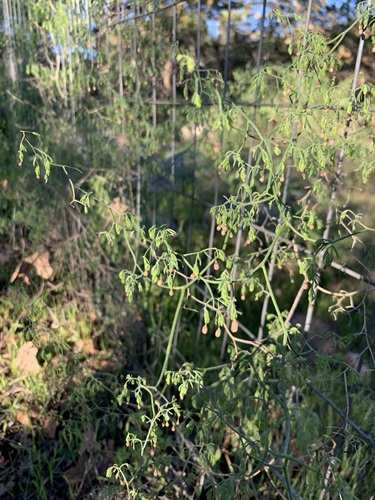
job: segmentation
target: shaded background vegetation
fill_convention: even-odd
[[[351,92],[362,22],[357,23],[356,2],[315,2],[305,30],[309,2],[265,2],[265,19],[260,2],[190,2],[10,1],[3,1],[0,42],[3,63],[0,74],[0,329],[0,495],[11,498],[110,498],[135,496],[146,498],[274,498],[281,494],[298,498],[371,498],[373,479],[374,416],[372,343],[374,334],[374,244],[371,230],[348,238],[353,231],[374,226],[373,139],[374,135],[372,9],[355,92]],[[301,356],[308,291],[296,302],[304,282],[311,291],[317,284],[313,258],[303,268],[304,250],[315,252],[314,242],[322,237],[341,148],[346,152],[332,227],[334,268],[329,261],[321,262],[320,290],[311,331],[322,336],[313,347],[319,356]],[[207,316],[205,282],[197,283],[177,318],[179,287],[203,268],[217,254],[212,280],[227,269],[230,303],[237,303],[238,318],[225,317],[226,328]],[[268,293],[265,278],[247,270],[258,267],[283,219],[293,221],[283,231],[275,256],[272,291],[285,321],[294,303],[300,315],[293,321],[303,325],[282,344],[280,334],[283,325],[273,303],[261,314]],[[174,254],[181,264],[175,283],[169,283],[163,270],[149,284],[144,256],[165,266]],[[135,269],[134,258],[144,273],[145,283],[137,280],[132,304],[118,273]],[[145,377],[147,384],[137,381],[142,397],[132,393],[118,400],[128,375]],[[157,233],[168,257],[147,253],[156,239],[148,230],[158,225],[175,231]],[[173,384],[157,387],[166,352],[170,368],[180,374]],[[163,397],[167,408],[153,427],[143,419]],[[238,338],[246,341],[238,351],[226,339],[239,328]],[[189,388],[179,407],[173,398],[181,396],[181,384]],[[251,185],[252,202],[244,197],[242,184]],[[123,466],[106,479],[107,469],[115,463]],[[354,432],[347,418],[357,423],[363,434]],[[172,338],[169,333],[176,317],[178,325]],[[284,200],[285,176],[290,184]],[[345,416],[332,409],[333,401]],[[344,133],[349,115],[350,133]]]

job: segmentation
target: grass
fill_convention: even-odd
[[[57,304],[52,294],[46,294],[36,300],[30,298],[21,285],[15,287],[0,297],[0,314],[2,321],[0,380],[0,482],[3,494],[15,498],[76,498],[99,486],[109,466],[115,461],[115,448],[122,445],[123,437],[119,425],[122,421],[123,414],[116,401],[116,395],[121,389],[121,374],[127,363],[120,341],[113,348],[97,345],[89,338],[93,328],[88,306],[84,311],[79,301],[71,300],[54,309],[52,320],[50,304]],[[57,320],[59,325],[51,329],[51,322]],[[18,321],[14,324],[13,317],[18,317]]]

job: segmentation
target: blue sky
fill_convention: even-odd
[[[218,31],[219,23],[217,20],[213,19],[208,19],[210,20],[206,20],[206,22],[208,29],[209,35],[214,38],[218,36]],[[326,3],[327,7],[335,6],[339,8],[346,2],[344,0],[327,0]],[[355,9],[356,2],[353,0],[350,2],[352,5],[353,9]],[[252,4],[251,0],[248,0],[248,3]],[[259,12],[261,12],[261,8],[259,6]]]

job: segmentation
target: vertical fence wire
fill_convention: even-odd
[[[14,44],[12,32],[12,23],[11,0],[9,4],[8,0],[3,0],[3,19],[5,39],[5,57],[9,79],[13,86],[16,84],[17,78],[17,70],[16,57],[14,48]]]
[[[121,142],[124,146],[127,141],[125,134],[125,125],[124,116],[125,112],[124,101],[123,62],[125,55],[122,27],[122,23],[117,23],[115,27],[117,31],[118,57],[118,90],[120,114],[120,128]],[[121,159],[122,167],[122,177],[126,179],[128,195],[127,203],[133,212],[135,209],[135,204],[133,188],[132,175],[130,168],[129,161],[124,158]],[[106,46],[106,52],[108,59],[107,63],[110,67],[110,46],[109,37],[110,35],[109,30],[110,16],[108,10],[108,17],[105,42]],[[123,7],[120,0],[116,0],[117,17],[121,20]],[[111,91],[110,94],[110,106],[113,106],[113,99]]]
[[[231,30],[231,12],[232,4],[231,0],[228,0],[228,12],[225,49],[223,79],[224,83],[222,99],[225,99],[227,90],[229,66],[229,53]],[[214,215],[212,216],[209,235],[207,264],[211,263],[212,255],[212,251],[216,226],[216,219]],[[203,309],[199,316],[198,326],[196,336],[194,355],[194,361],[196,362],[198,355],[201,331],[203,323]],[[217,206],[218,204],[220,184],[220,179],[218,171],[215,172],[214,195],[213,206]],[[222,132],[220,139],[220,150],[222,149],[224,140],[224,132]],[[203,301],[207,300],[208,295],[204,291],[203,296]],[[210,273],[210,268],[209,267],[206,272],[207,277]]]
[[[177,6],[173,4],[172,11],[172,55],[171,53],[172,59],[172,130],[171,153],[171,169],[170,173],[172,189],[171,191],[170,212],[170,224],[172,223],[174,216],[174,203],[176,183],[176,120],[177,80],[176,46],[177,40]]]
[[[152,117],[153,133],[155,138],[156,133],[157,121],[157,107],[156,100],[157,102],[156,73],[157,70],[156,65],[156,49],[155,16],[155,0],[153,0],[152,5],[151,21],[152,37],[152,53],[151,57],[152,73]],[[154,226],[156,225],[156,184],[154,181],[151,187],[152,196],[151,219],[151,225]],[[151,177],[151,182],[155,179],[156,175],[155,168],[154,167]]]
[[[223,99],[225,99],[226,95],[228,82],[229,60],[229,52],[231,29],[231,12],[232,4],[231,0],[228,0],[228,13],[225,50],[224,71],[223,80],[224,78]],[[212,252],[211,250],[213,246],[214,236],[216,225],[216,219],[213,215],[212,217],[209,238],[209,242],[208,246],[210,250],[208,254],[208,262],[210,262],[212,257]],[[213,202],[213,206],[218,206],[218,201],[220,184],[220,180],[218,172],[216,172],[215,177],[214,198]],[[223,146],[223,133],[222,131],[220,142],[220,150]],[[209,273],[209,270],[206,272]]]
[[[75,29],[75,24],[77,23],[76,19],[76,15],[71,15],[69,21],[69,31],[67,34],[67,43],[68,63],[69,93],[68,97],[70,104],[70,111],[71,117],[70,117],[74,131],[75,124],[76,114],[74,83],[73,67],[72,52],[70,49],[74,43],[73,36]]]
[[[133,43],[133,53],[135,72],[135,112],[136,136],[139,137],[138,119],[140,112],[141,88],[141,84],[138,71],[138,31],[137,20],[140,10],[138,0],[134,5]],[[136,152],[136,171],[135,175],[136,179],[136,203],[135,209],[136,217],[138,222],[136,226],[136,242],[137,240],[136,256],[138,256],[139,246],[139,241],[141,217],[141,192],[142,184],[141,161],[140,149],[137,141]]]
[[[260,324],[258,332],[258,341],[262,340],[267,317],[270,295],[266,292],[264,299],[261,313]],[[292,168],[292,159],[288,158],[282,197],[282,204],[285,206],[289,192],[289,187]],[[280,239],[277,239],[269,265],[268,272],[268,279],[269,283],[272,283],[276,265],[277,255],[279,249]],[[306,44],[306,36],[308,32],[311,17],[312,5],[312,0],[310,0],[307,7],[306,20],[304,30],[304,47]],[[302,81],[303,75],[300,69],[298,76],[296,105],[297,107],[301,99],[302,85]],[[293,123],[291,134],[291,141],[296,145],[297,137],[297,125]],[[282,219],[280,215],[278,223],[281,223]]]
[[[195,188],[196,174],[197,152],[197,127],[194,123],[193,153],[192,166],[192,185],[190,205],[188,231],[186,248],[186,252],[190,254],[191,246],[192,232],[193,226],[193,222],[195,199]],[[201,1],[199,0],[197,7],[198,11],[197,16],[197,39],[196,62],[196,70],[199,74],[200,69],[201,53]]]
[[[172,11],[172,16],[173,20],[172,25],[172,39],[173,43],[172,54],[172,125],[172,142],[171,155],[172,153],[171,162],[171,176],[172,184],[171,209],[170,224],[172,224],[174,216],[174,200],[176,189],[176,161],[175,163],[176,155],[176,122],[177,76],[176,48],[177,38],[177,6],[173,4]],[[171,361],[172,365],[174,363],[177,350],[177,346],[179,335],[181,315],[181,310],[178,317],[172,344]]]

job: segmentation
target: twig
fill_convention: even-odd
[[[334,261],[333,261],[330,266],[358,280],[363,281],[375,287],[375,281],[368,277],[364,276],[357,272],[343,265]],[[276,236],[274,232],[256,224],[252,224],[251,226],[258,231],[262,233],[271,237],[275,238]],[[312,255],[312,252],[302,245],[296,244],[296,248],[300,251],[308,255]],[[293,242],[285,238],[279,237],[280,241],[289,245]]]
[[[285,321],[285,324],[289,324],[291,320],[300,301],[304,291],[307,289],[307,283],[308,282],[304,281],[301,286],[295,298],[291,308],[290,309],[287,317]],[[276,333],[280,333],[282,331],[281,329]]]
[[[270,482],[277,492],[278,496],[279,496],[283,499],[281,500],[287,500],[287,498],[282,494],[280,490],[275,483],[270,474],[269,469],[268,467],[265,467],[264,470],[268,477]],[[285,487],[285,481],[281,480],[283,483]],[[281,474],[280,475],[282,478]]]
[[[306,380],[306,385],[321,398],[335,410],[345,421],[348,424],[369,444],[375,448],[375,440],[367,434],[350,419],[346,417],[345,413],[337,407],[333,401],[332,401],[318,389],[314,385],[307,381]]]
[[[227,324],[224,324],[223,326],[227,334],[231,339],[235,346],[236,354],[237,355],[238,354],[237,349],[237,343],[242,343],[247,345],[251,345],[256,348],[258,348],[264,352],[264,353],[268,354],[268,352],[267,348],[262,345],[262,341],[254,340],[256,341],[241,339],[239,338],[234,336],[231,332]]]
[[[303,500],[303,497],[292,487],[290,487],[291,493],[293,500]],[[276,475],[281,482],[285,485],[286,485],[286,480],[278,470],[272,468],[272,473]]]

